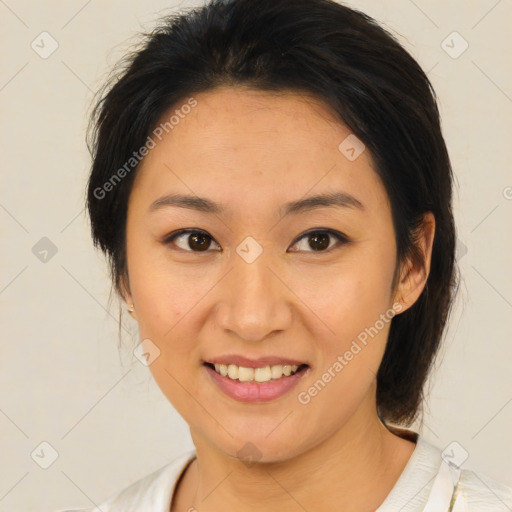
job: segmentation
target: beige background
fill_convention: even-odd
[[[89,161],[83,135],[93,92],[101,85],[111,67],[134,40],[134,32],[150,28],[158,15],[171,11],[178,2],[158,0],[82,0],[56,1],[0,0],[1,67],[0,84],[1,175],[0,204],[1,249],[0,254],[0,297],[1,345],[0,372],[0,510],[38,511],[93,504],[193,447],[186,425],[157,389],[148,372],[127,350],[118,352],[116,303],[108,307],[108,271],[101,255],[94,252],[82,206]],[[434,377],[422,435],[443,449],[455,440],[470,455],[463,467],[473,468],[512,485],[512,377],[511,366],[512,272],[510,263],[512,222],[511,129],[512,94],[510,21],[512,10],[511,1],[368,0],[348,2],[378,19],[395,34],[429,74],[440,99],[444,131],[458,182],[454,198],[459,236],[459,263],[463,277],[461,293],[447,334],[443,361]],[[455,30],[470,44],[457,59],[449,55],[440,44]],[[30,45],[45,30],[60,46],[45,60]],[[43,236],[49,238],[58,251],[42,263],[32,250]],[[125,314],[123,334],[126,346],[136,334],[132,321]],[[463,41],[452,35],[447,41],[452,53],[461,51]],[[45,470],[36,463],[50,463],[53,449],[59,457]]]

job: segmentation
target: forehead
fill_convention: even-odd
[[[346,157],[347,144],[354,146],[354,136],[349,128],[337,119],[326,104],[314,97],[292,92],[270,92],[224,87],[193,96],[197,104],[167,129],[139,166],[133,190],[148,203],[168,193],[182,192],[211,198],[217,202],[242,208],[263,209],[271,203],[285,203],[305,196],[328,192],[342,191],[357,198],[371,209],[387,205],[387,196],[373,165],[371,156],[365,148],[355,159]],[[160,126],[181,108],[178,103],[161,117]],[[234,212],[226,207],[226,215]]]

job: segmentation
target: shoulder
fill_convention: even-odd
[[[153,512],[168,512],[176,484],[183,471],[196,456],[194,449],[183,454],[173,461],[148,475],[138,480],[119,492],[112,495],[108,498],[94,507],[86,509],[77,509],[58,512],[126,512],[140,510],[150,510]]]
[[[508,512],[512,511],[512,486],[506,484],[495,480],[482,473],[461,467],[460,470],[460,476],[454,491],[453,498],[454,505],[452,510],[458,512]],[[422,459],[430,461],[430,465],[431,469],[438,468],[442,459],[442,454],[441,449],[431,444],[419,436],[419,443],[422,449]]]
[[[507,485],[492,479],[485,475],[468,469],[462,469],[459,481],[456,490],[456,495],[461,494],[463,499],[464,506],[461,510],[465,512],[504,512],[512,510],[512,486]]]
[[[512,487],[494,480],[478,472],[462,467],[458,473],[459,467],[443,459],[443,451],[437,446],[432,444],[418,434],[416,441],[416,447],[406,466],[395,485],[379,508],[377,512],[395,512],[399,509],[403,512],[415,512],[426,510],[461,512],[512,512]],[[454,490],[453,483],[459,480]],[[450,465],[453,470],[445,471]],[[439,506],[439,499],[444,504]]]

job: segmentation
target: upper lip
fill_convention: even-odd
[[[266,356],[254,359],[250,359],[241,355],[231,354],[230,355],[218,356],[206,360],[203,362],[214,364],[227,364],[225,365],[233,364],[239,366],[250,368],[256,368],[268,366],[283,365],[295,365],[299,366],[307,363],[285,357],[275,356]]]

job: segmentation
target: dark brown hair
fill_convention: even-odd
[[[333,112],[368,148],[389,197],[396,236],[397,270],[407,256],[422,264],[415,239],[424,213],[431,210],[436,222],[430,273],[426,286],[414,306],[393,318],[386,349],[377,377],[377,405],[382,421],[409,425],[417,415],[422,402],[424,384],[439,346],[458,283],[455,261],[455,228],[451,205],[453,176],[445,142],[442,135],[435,93],[427,77],[418,64],[395,38],[365,14],[330,0],[215,0],[202,7],[162,19],[157,29],[146,35],[140,48],[127,56],[104,89],[93,113],[89,143],[93,161],[87,192],[87,205],[91,221],[94,244],[106,253],[116,291],[121,294],[126,272],[125,230],[128,201],[137,167],[136,162],[127,170],[126,163],[137,150],[142,147],[162,115],[186,97],[224,85],[241,85],[264,91],[293,91],[311,94],[325,102]]]

